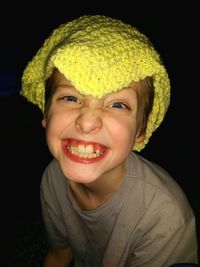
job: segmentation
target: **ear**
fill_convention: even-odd
[[[41,124],[45,129],[46,127],[46,117],[44,116],[41,122]]]
[[[135,140],[136,143],[140,143],[144,141],[145,137],[145,133],[141,133],[143,134],[137,134]]]

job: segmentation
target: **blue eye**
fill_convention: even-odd
[[[116,102],[112,104],[112,108],[121,109],[128,109],[128,106],[125,104],[121,102]]]
[[[67,100],[65,101],[71,102],[80,103],[80,101],[77,97],[73,96],[65,96],[61,99]]]

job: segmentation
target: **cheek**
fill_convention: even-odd
[[[61,131],[67,126],[71,124],[71,120],[72,121],[74,116],[73,112],[68,112],[61,110],[53,110],[53,111],[49,113],[46,124],[47,132],[48,132],[52,133]]]
[[[136,123],[134,119],[126,118],[117,118],[110,121],[109,126],[110,132],[114,142],[115,140],[116,145],[118,145],[122,147],[126,146],[127,147],[132,147],[136,134]]]
[[[66,126],[69,122],[68,121],[70,116],[67,116],[63,114],[56,114],[52,113],[54,114],[49,114],[49,115],[46,122],[46,136],[48,144],[52,142],[54,142],[59,139],[62,135],[63,131],[65,130]],[[51,145],[53,145],[52,143]]]

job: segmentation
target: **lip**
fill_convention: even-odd
[[[101,144],[94,142],[86,141],[75,139],[63,139],[61,143],[62,148],[66,156],[71,160],[75,162],[86,164],[96,163],[106,157],[107,153],[108,155],[109,148]],[[82,157],[79,155],[72,154],[72,153],[68,148],[69,145],[73,147],[78,147],[78,145],[81,145],[85,147],[89,145],[92,145],[94,151],[99,150],[101,151],[101,154],[96,157],[92,158],[86,157]]]

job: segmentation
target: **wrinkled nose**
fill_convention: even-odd
[[[91,109],[85,108],[85,109],[81,111],[76,120],[76,126],[78,130],[85,134],[93,133],[97,132],[101,129],[102,125],[101,111],[95,109]]]

